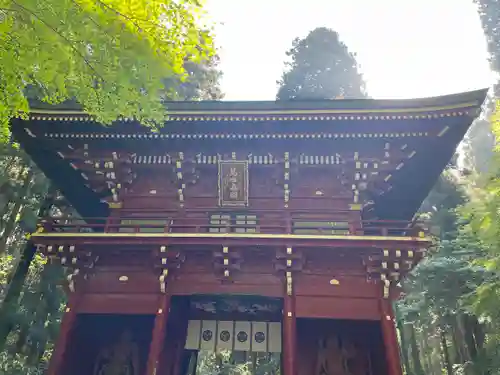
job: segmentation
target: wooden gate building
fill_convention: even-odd
[[[424,225],[413,217],[479,111],[486,94],[485,90],[419,100],[351,100],[267,102],[168,102],[169,120],[155,133],[126,118],[106,128],[75,108],[33,108],[28,120],[16,120],[13,125],[14,136],[75,210],[69,215],[53,212],[44,217],[30,240],[38,250],[67,269],[68,303],[48,374],[53,375],[198,375],[207,374],[358,375],[402,375],[391,301],[399,296],[399,281],[418,263],[431,243]]]

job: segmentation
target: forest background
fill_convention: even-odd
[[[121,8],[120,1],[81,1],[45,0],[46,8],[31,0],[0,0],[0,42],[4,48],[0,50],[0,120],[4,142],[0,143],[0,374],[27,375],[44,373],[57,336],[65,299],[60,286],[64,274],[60,267],[50,264],[27,245],[27,235],[35,229],[37,217],[45,210],[48,201],[58,202],[54,209],[68,214],[72,210],[27,156],[9,140],[8,123],[13,116],[23,116],[30,100],[42,100],[51,104],[75,99],[87,111],[107,124],[120,115],[137,116],[147,127],[162,119],[163,100],[219,100],[223,98],[219,83],[221,76],[210,30],[199,22],[200,9],[195,1],[186,1],[186,7],[176,8],[177,2],[138,0],[136,9]],[[500,147],[500,80],[492,88],[481,117],[475,121],[462,145],[421,207],[419,214],[430,221],[437,244],[404,284],[405,297],[395,305],[403,366],[406,375],[437,375],[441,374],[500,375]],[[287,54],[283,74],[278,83],[277,100],[370,97],[354,56],[333,29],[317,28],[302,39],[295,39]],[[488,44],[492,71],[500,72],[500,0],[475,0]],[[172,25],[173,31],[167,33],[150,19],[160,19]]]

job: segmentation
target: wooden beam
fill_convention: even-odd
[[[145,375],[155,375],[163,372],[158,368],[160,361],[166,334],[167,321],[170,309],[171,298],[170,294],[166,293],[162,295],[159,308],[156,315],[148,357]]]
[[[58,338],[49,364],[48,375],[61,375],[64,364],[66,351],[69,344],[69,339],[73,330],[77,316],[77,308],[80,298],[79,294],[71,293],[69,296],[64,315],[62,321]]]
[[[394,321],[394,314],[390,299],[380,299],[381,324],[387,367],[387,375],[402,375],[402,371],[398,346],[398,342],[395,324]]]
[[[431,244],[431,238],[396,236],[311,235],[301,234],[277,234],[255,233],[64,233],[56,232],[54,233],[35,233],[30,237],[34,243],[52,245],[56,243],[60,245],[71,244],[99,245],[99,246],[115,244],[120,245],[133,245],[142,244],[163,245],[167,243],[171,245],[179,244],[184,245],[210,245],[234,246],[259,245],[287,246],[292,245],[296,247],[348,247],[353,248],[373,247],[398,249],[407,248],[425,248]]]

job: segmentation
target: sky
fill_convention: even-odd
[[[282,74],[287,51],[295,37],[304,37],[316,27],[327,27],[336,30],[351,52],[355,52],[366,82],[368,94],[374,98],[413,98],[442,95],[489,87],[493,78],[487,60],[486,44],[473,0],[206,0],[206,6],[210,19],[216,23],[216,41],[221,59],[220,67],[224,74],[222,85],[226,100],[274,100],[277,89],[276,82]]]

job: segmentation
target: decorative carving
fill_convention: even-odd
[[[93,375],[139,375],[139,352],[137,344],[133,340],[131,333],[128,331],[124,331],[121,335],[118,342],[112,346],[104,349],[100,352],[95,363]]]
[[[153,255],[155,263],[155,268],[160,270],[160,274],[158,278],[161,293],[166,293],[166,289],[169,277],[175,270],[180,268],[182,263],[185,261],[185,255],[181,252],[175,252],[169,251],[169,248],[164,245],[159,247],[159,252],[157,248],[156,248]]]
[[[95,266],[95,264],[99,259],[99,257],[94,255],[90,251],[86,251],[73,245],[54,245],[46,245],[44,248],[40,246],[40,247],[50,260],[59,259],[62,266],[69,268],[69,273],[66,279],[68,283],[68,288],[70,292],[75,292],[78,280],[82,278],[87,279],[89,271]]]
[[[285,152],[284,157],[284,207],[288,209],[290,197],[290,174],[291,176],[290,167],[290,156],[289,152]]]
[[[162,267],[163,267],[161,275],[159,277],[160,289],[162,293],[166,293],[166,287],[167,279],[169,272],[169,268],[168,270],[169,264],[167,254],[167,246],[161,246],[160,249],[160,254]]]
[[[213,314],[220,313],[241,313],[255,315],[265,313],[279,314],[281,310],[281,305],[279,300],[269,299],[269,301],[264,303],[259,303],[259,299],[254,299],[250,297],[241,298],[233,297],[229,297],[225,298],[221,297],[196,297],[191,302],[191,309]]]
[[[184,191],[185,185],[183,181],[183,168],[184,154],[183,152],[179,152],[178,159],[175,164],[176,175],[178,184],[178,196],[181,208],[182,207],[184,206]]]
[[[402,277],[414,267],[423,256],[425,252],[425,249],[412,250],[410,249],[381,249],[381,254],[367,256],[364,260],[369,280],[373,279],[381,281],[382,287],[382,293],[384,298],[389,298],[391,289],[393,286],[398,284]]]
[[[293,292],[293,283],[292,272],[288,271],[286,273],[286,289],[287,295],[291,296]]]
[[[281,272],[293,271],[294,272],[299,272],[304,268],[305,260],[301,251],[294,250],[292,247],[287,247],[285,251],[279,249],[276,253],[276,257],[274,265],[276,271]]]
[[[293,292],[293,285],[292,272],[287,270],[286,273],[286,289],[287,295],[291,296]],[[289,256],[286,260],[286,265],[287,269],[291,269],[292,267],[293,260],[292,259],[293,250],[291,247],[287,247],[287,251],[286,249],[287,256]]]
[[[229,277],[229,256],[228,258],[229,252],[229,248],[225,246],[223,248],[224,259],[223,257],[223,264],[225,268],[224,269],[224,275],[225,277]]]
[[[106,197],[104,200],[109,204],[116,204],[120,202],[120,191],[131,184],[136,177],[131,168],[132,160],[135,156],[128,154],[122,155],[115,151],[103,153],[96,150],[89,151],[89,144],[84,144],[82,149],[72,151],[67,155],[61,155],[69,160],[72,168],[81,172],[81,176],[86,180],[86,186]]]
[[[220,274],[220,271],[226,281],[232,276],[233,271],[237,271],[241,269],[242,257],[238,251],[230,251],[229,247],[223,246],[222,251],[215,251],[213,254],[214,261],[213,265],[216,272]]]

